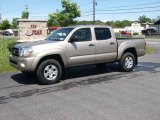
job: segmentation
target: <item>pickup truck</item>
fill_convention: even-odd
[[[156,29],[152,28],[148,28],[144,30],[142,30],[142,33],[145,35],[157,35],[158,33],[158,31]]]
[[[133,70],[138,63],[138,57],[145,55],[145,51],[146,43],[144,39],[116,39],[112,28],[108,26],[90,25],[84,25],[82,26],[78,26],[66,27],[56,30],[51,34],[45,40],[34,42],[24,43],[15,45],[12,49],[12,53],[10,56],[10,64],[25,74],[32,73],[36,76],[41,84],[51,84],[56,83],[61,80],[63,73],[65,73],[66,68],[70,68],[75,66],[79,66],[93,64],[97,65],[99,67],[103,67],[106,63],[110,62],[111,63],[118,62],[123,71],[129,72]]]

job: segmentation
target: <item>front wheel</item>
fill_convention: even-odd
[[[119,63],[120,63],[120,65],[123,71],[128,72],[132,71],[134,69],[135,65],[135,57],[132,53],[128,52],[124,54],[123,55]]]
[[[46,60],[40,64],[37,70],[36,74],[38,79],[41,84],[43,84],[47,85],[56,83],[60,81],[62,74],[62,68],[60,64],[56,60],[50,59],[48,60]]]

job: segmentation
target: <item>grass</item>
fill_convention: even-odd
[[[155,51],[154,50],[152,47],[148,46],[146,48],[146,54],[151,54]]]
[[[0,73],[3,72],[16,71],[16,69],[10,66],[9,63],[9,59],[10,51],[14,44],[15,46],[17,39],[15,38],[8,37],[10,38],[0,38]]]
[[[160,35],[154,35],[150,36],[149,35],[145,36],[147,40],[148,39],[160,40]]]

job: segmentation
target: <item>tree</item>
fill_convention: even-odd
[[[155,17],[157,18],[152,19],[153,24],[154,23],[160,20],[160,16]]]
[[[18,18],[13,18],[12,23],[12,27],[13,29],[17,29],[18,27]]]
[[[48,24],[47,22],[48,26],[62,26],[62,27],[76,24],[75,18],[80,17],[80,11],[78,7],[77,3],[72,2],[69,0],[61,0],[62,7],[63,9],[61,10],[57,10],[56,13],[51,14],[49,15]]]
[[[156,20],[158,20],[156,21],[160,20],[160,16],[157,16]]]
[[[25,10],[22,12],[22,19],[28,19],[29,17],[29,12]]]
[[[119,21],[109,21],[105,22],[98,20],[96,22],[95,20],[95,24],[100,25],[106,25],[111,26],[115,28],[123,28],[127,26],[131,26],[132,21],[127,20]],[[94,22],[91,21],[78,21],[77,24],[80,25],[92,24]]]
[[[0,25],[0,29],[3,30],[10,29],[11,27],[11,25],[9,21],[7,20],[6,20],[2,21],[2,23]]]
[[[0,22],[0,30],[2,30],[2,24]]]
[[[144,15],[142,16],[140,16],[139,19],[138,19],[141,24],[144,23],[149,22],[153,21],[152,20]]]

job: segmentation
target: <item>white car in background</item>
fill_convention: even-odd
[[[13,35],[13,31],[14,30],[10,29],[5,30],[7,31]]]

